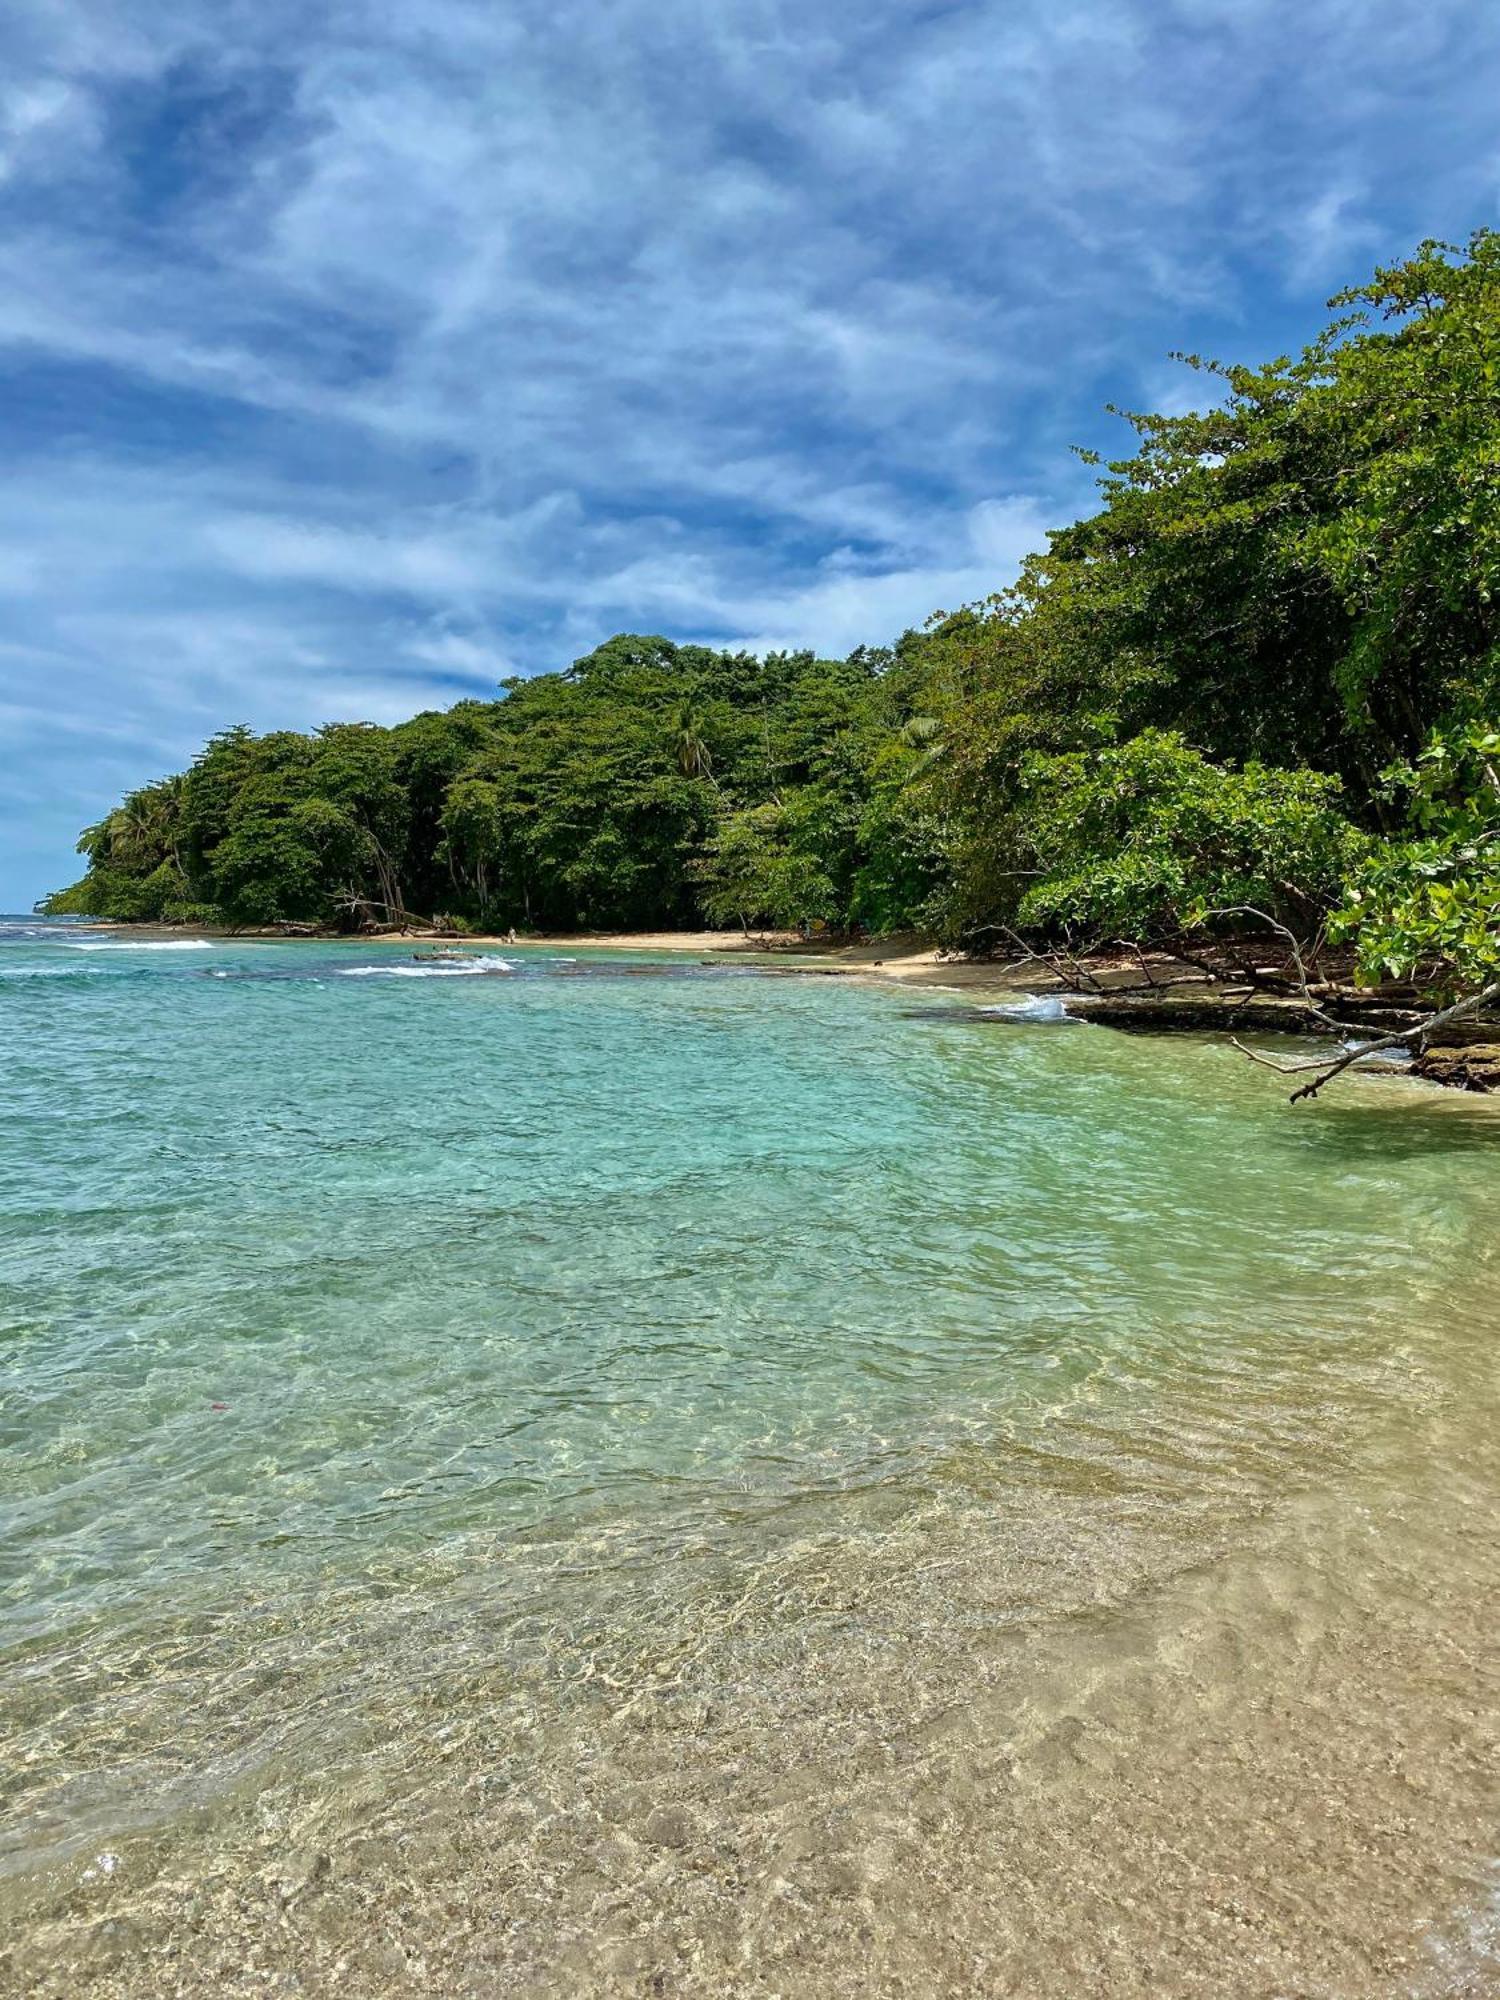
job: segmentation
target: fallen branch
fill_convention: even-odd
[[[389,928],[401,932],[416,930],[444,930],[431,918],[425,918],[408,910],[402,905],[366,896],[351,890],[345,890],[336,899],[338,907],[352,914],[364,913],[366,924],[373,924],[373,912],[384,911],[391,920]]]
[[[1104,992],[1103,984],[1069,952],[1030,949],[1019,934],[1008,926],[995,926],[1012,941],[1022,955],[1022,961],[1043,964],[1063,983],[1071,982],[1076,987],[1084,985],[1096,992]]]
[[[1500,980],[1401,1029],[1390,1031],[1333,1058],[1308,1058],[1285,1063],[1261,1051],[1253,1051],[1233,1036],[1231,1044],[1251,1061],[1285,1075],[1318,1072],[1314,1081],[1292,1092],[1289,1103],[1314,1098],[1322,1088],[1346,1070],[1371,1057],[1393,1049],[1422,1047],[1434,1029],[1479,1011],[1500,996]],[[1252,916],[1285,938],[1289,946],[1303,1003],[1309,1015],[1322,1025],[1344,1036],[1350,1025],[1330,1015],[1314,1001],[1300,942],[1288,927],[1254,906],[1234,906],[1209,913],[1215,916]]]
[[[1341,1028],[1343,1024],[1336,1022],[1319,1008],[1313,998],[1300,942],[1291,928],[1254,906],[1242,905],[1215,910],[1208,913],[1210,917],[1251,916],[1286,939],[1296,971],[1297,986],[1303,1001],[1311,1013],[1331,1028]]]
[[[1434,1029],[1475,1012],[1500,997],[1500,980],[1405,1029],[1390,1033],[1343,1053],[1338,1059],[1314,1058],[1283,1063],[1261,1051],[1253,1051],[1232,1036],[1233,1045],[1251,1061],[1285,1075],[1321,1071],[1314,1081],[1292,1092],[1289,1103],[1314,1098],[1323,1087],[1347,1069],[1372,1056],[1399,1047],[1421,1046]]]

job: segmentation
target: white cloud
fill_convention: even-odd
[[[485,571],[473,553],[438,535],[349,531],[311,521],[235,514],[211,523],[204,531],[204,547],[238,574],[261,581],[324,584],[357,592],[396,591],[434,598],[471,591],[485,580]]]
[[[130,0],[106,9],[17,0],[0,32],[0,361],[14,370],[0,503],[0,592],[8,601],[0,718],[65,827],[91,815],[117,784],[167,766],[228,720],[306,724],[348,707],[386,716],[566,658],[620,626],[842,651],[993,589],[1089,491],[1066,446],[1118,441],[1099,405],[1156,401],[1170,346],[1254,357],[1311,330],[1322,293],[1425,233],[1461,234],[1495,205],[1493,117],[1500,53],[1461,1],[1334,0],[1310,13],[1286,0],[1006,0],[916,9],[894,0],[757,0],[710,10],[693,1],[350,0],[338,9]],[[29,895],[66,873],[66,842],[14,865],[0,901]],[[42,838],[33,810],[0,833],[0,855]]]
[[[968,519],[970,542],[975,558],[1001,579],[1016,568],[1027,554],[1044,548],[1048,523],[1033,496],[1012,495],[983,500],[970,510]]]
[[[1361,208],[1363,190],[1352,185],[1331,186],[1288,219],[1286,230],[1290,254],[1290,269],[1295,281],[1302,284],[1331,286],[1360,268],[1381,245],[1382,231]]]
[[[456,632],[437,630],[410,638],[403,648],[406,656],[445,675],[472,682],[476,694],[491,694],[499,682],[515,673],[515,665],[503,652],[492,645]]]

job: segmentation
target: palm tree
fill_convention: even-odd
[[[935,717],[918,715],[908,718],[899,731],[900,740],[908,747],[920,753],[908,775],[906,782],[911,782],[924,776],[946,753],[948,747],[942,722]]]
[[[684,776],[706,779],[718,789],[717,782],[713,775],[713,754],[700,731],[698,718],[690,702],[684,702],[676,712],[673,723],[674,746],[679,770]]]
[[[88,858],[91,864],[105,860],[112,845],[112,824],[116,814],[110,813],[105,819],[91,824],[82,829],[75,845],[75,852]]]
[[[185,782],[180,774],[145,786],[129,796],[109,819],[111,858],[128,867],[150,869],[169,857],[181,868],[178,848]]]

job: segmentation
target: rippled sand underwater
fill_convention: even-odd
[[[436,983],[339,975],[370,963],[344,947],[229,947],[68,973],[63,944],[32,943],[0,1005],[18,1062],[4,1185],[4,1817],[0,1824],[0,1985],[19,1993],[1476,1995],[1500,1991],[1496,1888],[1497,1151],[1491,1110],[1381,1079],[1308,1116],[1214,1045],[906,1018],[911,997],[830,982],[547,966]]]

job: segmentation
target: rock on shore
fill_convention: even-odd
[[[1430,1047],[1416,1056],[1411,1067],[1411,1074],[1453,1087],[1479,1092],[1500,1092],[1500,1043],[1484,1043],[1457,1047]]]

